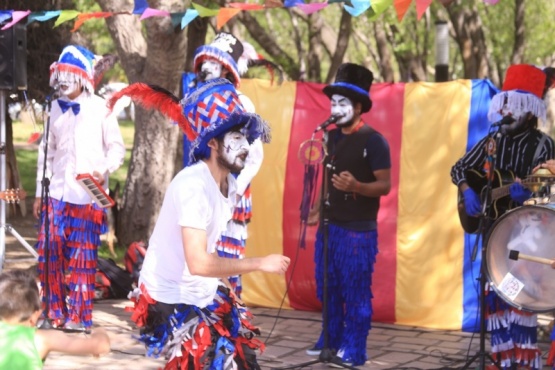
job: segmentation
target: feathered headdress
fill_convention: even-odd
[[[219,78],[200,84],[189,92],[181,101],[170,92],[157,86],[140,83],[132,84],[113,95],[108,102],[108,106],[111,110],[121,96],[128,96],[135,102],[147,109],[154,109],[160,112],[177,123],[187,137],[192,143],[189,155],[191,164],[210,155],[210,150],[207,145],[210,140],[224,134],[236,126],[242,126],[241,131],[250,143],[259,138],[267,144],[270,140],[270,127],[258,114],[246,112],[241,104],[237,93],[233,85],[228,79]]]
[[[267,69],[271,77],[271,81],[273,82],[275,75],[277,70],[278,76],[278,84],[282,83],[284,78],[283,75],[283,71],[280,66],[270,61],[265,59],[261,54],[257,53],[253,45],[247,42],[243,42],[243,47],[244,51],[238,61],[238,67],[239,73],[242,77],[247,73],[248,69],[252,67],[257,67],[261,66]]]

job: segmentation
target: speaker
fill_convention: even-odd
[[[5,30],[0,30],[0,89],[5,90],[27,90],[27,53],[26,30],[26,25],[18,23]]]

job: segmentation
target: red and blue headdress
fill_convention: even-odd
[[[91,51],[81,46],[71,45],[65,47],[59,57],[58,61],[51,64],[50,69],[50,86],[56,86],[58,80],[74,80],[78,82],[89,92],[94,92],[94,62],[95,56]]]
[[[199,74],[203,62],[208,59],[212,59],[222,64],[222,66],[231,76],[230,81],[231,79],[236,88],[240,82],[240,75],[238,65],[239,59],[243,53],[243,45],[236,37],[231,34],[224,32],[222,32],[217,34],[213,42],[207,45],[203,45],[196,49],[194,59],[194,73]]]
[[[192,129],[199,135],[193,142],[189,155],[191,164],[210,155],[210,150],[207,144],[213,138],[218,138],[236,126],[242,126],[241,131],[246,137],[250,145],[257,137],[266,143],[270,141],[270,130],[268,124],[258,115],[254,113],[249,113],[245,110],[233,85],[229,80],[222,78],[211,80],[198,86],[183,98],[181,102],[184,114]]]
[[[507,105],[513,116],[519,116],[529,112],[546,122],[546,105],[543,99],[543,95],[546,83],[546,74],[540,69],[532,65],[526,64],[519,64],[517,65],[511,65],[507,70],[505,80],[501,91],[492,97],[488,114],[488,119],[492,122],[497,120],[502,109]]]
[[[192,143],[189,155],[191,164],[203,158],[209,158],[210,152],[207,144],[213,138],[217,138],[223,135],[235,126],[241,126],[241,131],[246,137],[249,144],[259,138],[267,144],[270,140],[270,127],[258,114],[246,112],[232,83],[228,79],[220,78],[200,84],[194,88],[180,101],[170,92],[157,86],[140,83],[134,83],[114,94],[107,103],[110,110],[122,96],[129,96],[132,100],[145,108],[157,110],[177,123],[187,137]]]

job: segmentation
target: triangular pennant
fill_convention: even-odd
[[[305,3],[301,0],[285,0],[283,4],[284,7],[288,8],[297,6]]]
[[[328,6],[327,0],[326,2],[322,3],[311,3],[307,4],[303,3],[298,4],[297,7],[301,10],[306,14],[309,15],[322,9]]]
[[[197,11],[199,16],[202,17],[207,17],[216,16],[219,12],[220,9],[213,9],[207,8],[195,3],[192,3],[192,5]]]
[[[30,10],[26,10],[28,11],[13,11],[12,16],[12,21],[8,23],[1,28],[2,31],[11,27],[22,19],[27,16],[31,13]]]
[[[191,22],[196,18],[199,16],[199,12],[197,10],[193,9],[188,9],[183,17],[181,21],[181,29],[183,29]]]
[[[58,11],[47,11],[33,12],[29,15],[27,20],[27,24],[29,24],[35,21],[43,22],[59,16],[61,12],[62,11],[56,10]]]
[[[155,9],[148,7],[142,14],[139,20],[143,20],[152,17],[169,17],[170,13],[169,12],[164,10]]]
[[[383,13],[393,4],[393,0],[372,0],[371,4],[371,8],[374,13],[371,18],[376,18]]]
[[[370,8],[370,0],[352,0],[352,6],[345,5],[344,7],[346,11],[354,17],[356,17],[363,13]]]
[[[411,4],[412,0],[394,0],[394,6],[396,10],[398,20],[401,21],[404,17],[407,11]]]
[[[233,17],[238,13],[241,12],[241,9],[233,8],[221,8],[217,16],[217,20],[216,29],[219,30]]]
[[[284,7],[283,3],[279,0],[265,0],[264,3],[264,7],[267,8],[280,8]]]
[[[77,17],[80,13],[79,11],[73,10],[62,10],[55,23],[53,27],[55,28],[61,24],[73,19]]]
[[[237,8],[245,11],[262,10],[266,7],[260,4],[246,3],[239,3],[233,2],[228,4],[230,7]]]
[[[74,32],[78,30],[82,25],[82,24],[88,20],[92,19],[101,18],[105,18],[109,17],[113,15],[113,13],[107,12],[92,12],[94,13],[80,14],[78,15],[73,28],[70,32]]]
[[[179,12],[177,13],[172,13],[171,12],[170,17],[172,24],[173,27],[176,27],[181,25],[181,21],[185,13],[183,12]]]
[[[133,14],[137,14],[142,15],[143,12],[148,8],[148,4],[146,0],[135,0],[134,5]]]
[[[0,11],[0,23],[5,21],[11,18],[12,18],[12,16],[13,10],[10,10],[6,11]]]
[[[416,0],[416,7],[417,15],[417,19],[420,20],[423,15],[428,8],[431,4],[433,0]]]

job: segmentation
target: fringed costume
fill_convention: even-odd
[[[60,90],[60,97],[51,103],[48,130],[44,134],[38,150],[35,210],[42,206],[38,239],[39,261],[39,273],[42,289],[43,309],[55,326],[70,329],[91,329],[97,254],[97,249],[101,244],[100,235],[107,231],[107,216],[105,211],[93,202],[89,194],[75,178],[80,174],[88,174],[102,178],[104,191],[108,189],[108,176],[123,164],[125,149],[117,120],[109,111],[104,100],[94,94],[94,82],[97,78],[94,54],[81,46],[67,46],[62,52],[58,61],[51,65],[50,85]],[[50,225],[46,234],[45,226],[47,216]],[[42,187],[49,180],[48,188]],[[105,71],[105,66],[97,70]]]
[[[264,351],[264,344],[254,337],[261,332],[250,323],[252,315],[248,309],[238,304],[225,286],[220,285],[212,303],[204,308],[182,304],[167,304],[155,301],[147,293],[143,284],[141,291],[137,289],[134,293],[135,308],[132,319],[141,329],[141,335],[139,340],[145,344],[149,356],[165,356],[167,361],[164,370],[191,369],[212,369],[216,370],[235,369],[261,369],[256,360],[255,350]]]
[[[221,77],[228,79],[236,88],[240,83],[240,76],[246,73],[249,66],[260,65],[278,67],[270,63],[254,63],[254,59],[259,61],[263,60],[249,43],[245,49],[243,43],[231,34],[224,32],[219,32],[212,43],[196,48],[194,60],[194,74],[183,74],[183,93],[185,97],[191,97],[199,85],[216,77],[214,76],[206,77],[203,71],[203,63],[207,61],[218,62],[222,67]],[[261,140],[255,140],[251,145],[244,169],[240,173],[235,175],[238,183],[238,200],[231,220],[217,243],[217,254],[222,257],[240,259],[244,258],[247,238],[247,226],[252,215],[252,199],[250,189],[250,183],[259,170],[263,160],[263,150]],[[242,290],[241,276],[236,275],[228,277],[228,279],[236,294],[240,297]],[[255,108],[251,100],[246,96],[237,91],[240,101],[246,112],[255,113]],[[186,156],[191,144],[184,137],[184,167],[191,163]],[[206,122],[195,128],[198,133],[204,130],[207,126]]]
[[[488,291],[486,298],[488,310],[486,317],[486,326],[491,335],[491,350],[493,359],[499,361],[499,365],[502,370],[508,370],[512,369],[516,366],[522,366],[532,370],[542,369],[542,356],[537,344],[537,315],[533,313],[519,310],[509,305],[498,296],[495,291]]]
[[[510,66],[507,70],[502,89],[493,96],[488,113],[488,121],[508,120],[508,124],[501,124],[497,130],[493,124],[489,134],[482,138],[462,157],[455,163],[451,170],[452,181],[462,193],[466,214],[478,218],[484,206],[480,195],[481,189],[475,189],[467,175],[471,170],[483,174],[486,180],[489,173],[493,179],[494,170],[510,173],[516,178],[524,179],[530,175],[535,167],[555,157],[555,143],[550,137],[542,133],[537,127],[538,118],[545,120],[546,108],[542,95],[546,86],[546,73],[532,65],[518,64]],[[506,302],[501,295],[491,289],[485,289],[484,293],[486,302],[486,324],[491,336],[491,346],[492,358],[498,362],[501,369],[514,369],[521,366],[534,370],[542,368],[542,357],[537,342],[537,314],[517,309]],[[506,204],[498,208],[499,214],[522,205],[534,193],[519,182],[512,182]],[[494,222],[488,222],[481,232],[485,238],[495,227]],[[493,201],[485,206],[497,207]],[[492,219],[491,211],[485,219]],[[474,207],[480,211],[473,212]],[[530,228],[523,224],[522,228]]]
[[[63,326],[66,320],[83,323],[86,328],[92,327],[92,312],[93,306],[95,278],[97,263],[97,249],[101,244],[100,235],[107,231],[107,220],[105,211],[94,204],[75,205],[51,198],[48,209],[49,213],[48,269],[45,268],[46,246],[44,222],[39,233],[38,249],[39,253],[39,263],[38,268],[43,295],[48,292],[47,300],[50,305],[48,317],[59,327]]]
[[[340,65],[334,83],[323,88],[323,92],[332,100],[338,96],[342,104],[332,103],[332,114],[342,115],[335,121],[338,127],[325,134],[327,151],[324,161],[324,174],[320,210],[320,225],[316,236],[315,253],[317,296],[323,303],[324,293],[327,288],[327,323],[314,347],[306,352],[314,356],[324,348],[324,330],[328,333],[328,347],[335,355],[331,362],[356,366],[363,365],[367,360],[366,344],[372,321],[372,276],[378,252],[377,221],[381,195],[389,191],[389,171],[391,164],[389,145],[382,135],[364,123],[360,114],[370,111],[372,104],[369,92],[374,77],[365,67],[349,63]],[[349,176],[354,185],[353,191],[337,186],[335,176]],[[360,186],[375,183],[384,189],[369,194],[360,190]],[[311,181],[311,175],[305,177],[305,181]],[[323,285],[327,277],[327,286]],[[304,203],[310,202],[304,198]]]
[[[256,350],[263,350],[263,344],[253,337],[259,332],[250,323],[250,314],[246,308],[238,305],[233,294],[218,277],[194,275],[186,256],[188,251],[206,247],[206,254],[216,253],[217,242],[231,219],[237,198],[237,182],[232,174],[227,174],[225,190],[218,184],[208,164],[214,154],[209,145],[212,139],[225,139],[226,133],[235,128],[243,137],[245,147],[252,145],[253,141],[270,142],[269,126],[257,114],[246,112],[232,84],[228,79],[219,78],[200,84],[180,102],[183,115],[188,123],[186,128],[180,125],[183,130],[197,136],[190,144],[188,159],[190,163],[175,176],[166,190],[163,203],[155,226],[149,241],[139,278],[139,288],[133,294],[135,306],[132,318],[142,330],[140,340],[145,343],[148,355],[157,356],[164,355],[168,361],[164,369],[246,369],[259,369],[256,359]],[[160,89],[152,90],[144,96],[147,86],[142,86],[139,90],[132,85],[120,92],[116,99],[125,94],[143,92],[131,97],[145,105],[152,104],[152,94],[162,97]],[[205,232],[206,245],[199,245],[184,237],[184,233],[190,229]],[[169,99],[168,106],[173,108],[173,99]],[[219,114],[205,114],[217,110]],[[113,97],[110,104],[116,103]]]
[[[354,365],[363,365],[366,361],[366,343],[371,324],[373,310],[371,300],[373,296],[371,291],[372,275],[378,251],[376,230],[368,231],[358,231],[350,230],[330,224],[328,231],[328,320],[329,347],[341,351],[343,360]],[[323,230],[319,229],[317,235],[315,250],[317,297],[323,301],[323,280],[324,276],[323,253],[324,249]],[[322,334],[316,344],[317,349],[323,347],[323,337]]]

